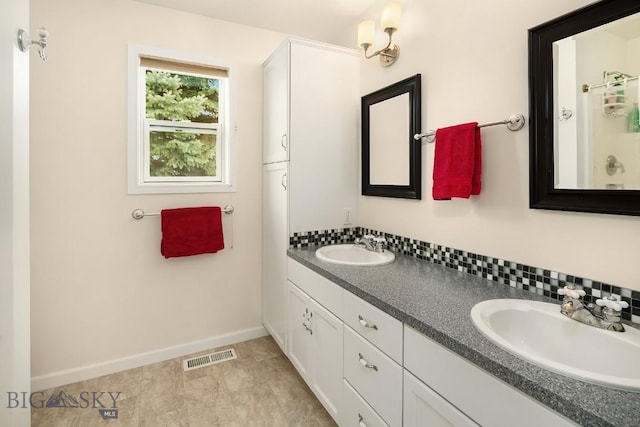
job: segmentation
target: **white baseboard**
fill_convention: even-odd
[[[263,326],[231,333],[161,349],[126,357],[51,373],[31,378],[31,391],[41,391],[122,371],[202,351],[261,337],[269,334]]]
[[[271,335],[274,340],[278,345],[283,353],[283,354],[287,354],[284,339],[277,334],[274,328],[272,328],[270,324],[266,321],[263,318],[263,325],[269,335]]]

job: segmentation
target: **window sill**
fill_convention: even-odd
[[[222,183],[186,183],[182,182],[178,183],[166,183],[147,183],[141,184],[137,183],[129,185],[128,194],[177,194],[200,193],[213,193],[236,192],[235,186],[230,184]]]

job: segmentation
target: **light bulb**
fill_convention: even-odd
[[[358,27],[358,46],[362,47],[364,44],[369,45],[373,45],[375,37],[375,21],[371,20],[367,20],[360,23]]]
[[[386,5],[382,12],[381,21],[381,25],[384,32],[389,28],[392,28],[396,30],[399,28],[401,17],[401,5],[397,2],[393,2]]]

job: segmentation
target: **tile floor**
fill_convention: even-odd
[[[32,427],[62,427],[121,426],[160,427],[164,426],[197,427],[228,426],[336,426],[333,421],[271,337],[264,337],[220,348],[166,361],[44,391],[42,397],[43,401],[63,390],[66,395],[75,397],[81,408],[32,408]],[[182,367],[182,360],[189,357],[206,354],[233,346],[239,358],[185,372]],[[97,409],[93,408],[92,392],[122,392],[116,399],[118,419],[103,419]],[[113,406],[111,397],[106,393],[102,396],[96,395],[98,402],[108,408]]]

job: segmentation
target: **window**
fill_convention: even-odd
[[[129,130],[129,194],[235,191],[232,180],[232,150],[229,125],[230,106],[230,67],[182,56],[134,46],[129,46],[130,95]]]

